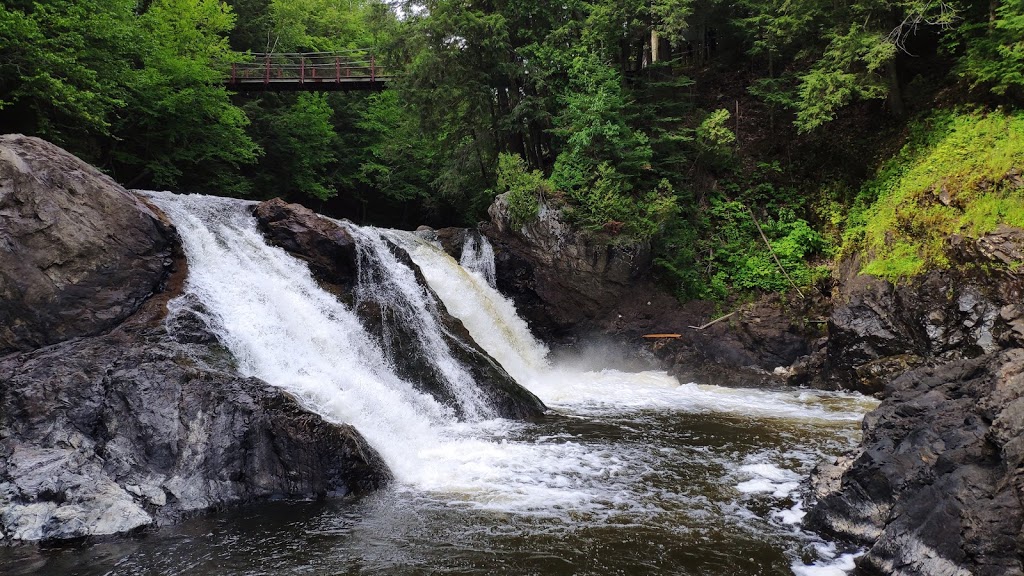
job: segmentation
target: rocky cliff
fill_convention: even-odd
[[[1005,227],[978,239],[954,237],[948,246],[952,268],[896,285],[875,278],[849,275],[839,291],[830,321],[827,347],[808,363],[820,368],[810,376],[881,395],[882,404],[865,418],[861,451],[818,468],[812,479],[812,501],[807,519],[809,526],[834,536],[855,541],[869,549],[857,562],[863,573],[922,575],[995,575],[1024,574],[1024,479],[1022,475],[1024,420],[1024,316],[1021,304],[1024,293],[1024,230]]]
[[[302,409],[293,398],[262,381],[238,376],[227,353],[195,315],[167,314],[167,303],[184,281],[186,270],[173,230],[146,203],[59,148],[35,138],[0,136],[0,541],[63,540],[127,532],[174,520],[186,514],[235,503],[274,497],[310,498],[371,490],[387,482],[390,475],[378,456],[351,427],[336,425]]]
[[[713,302],[680,302],[651,279],[651,248],[645,243],[613,242],[572,228],[556,208],[542,207],[538,218],[517,229],[511,224],[507,204],[500,195],[489,209],[491,220],[480,227],[494,246],[498,289],[513,298],[521,315],[528,320],[535,333],[556,346],[572,346],[581,341],[608,340],[646,366],[664,368],[681,380],[730,385],[783,384],[788,370],[777,371],[824,346],[825,327],[822,319],[828,315],[828,300],[819,293],[809,294],[807,299],[774,295],[742,307],[726,320],[702,330],[693,329],[721,316]],[[464,231],[448,229],[437,231],[437,238],[448,252],[458,258]],[[680,334],[678,338],[644,339],[642,335],[656,333]]]

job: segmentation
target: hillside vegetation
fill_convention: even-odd
[[[551,203],[602,242],[653,242],[660,276],[681,298],[713,298],[814,285],[826,277],[836,256],[864,252],[865,271],[896,280],[947,264],[942,250],[948,234],[981,234],[1002,223],[1021,224],[1021,102],[1024,74],[1024,1],[833,0],[570,0],[566,2],[446,0],[386,4],[378,0],[10,0],[0,7],[0,126],[53,140],[100,167],[128,186],[256,197],[283,196],[337,216],[388,226],[472,224],[483,218],[495,194],[509,191],[516,218],[524,222],[535,216],[539,200]],[[398,77],[383,93],[230,93],[223,83],[230,65],[266,51],[339,52],[374,58]]]

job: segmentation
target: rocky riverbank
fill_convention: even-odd
[[[860,261],[844,261],[828,293],[766,297],[738,309],[733,316],[702,330],[693,329],[718,316],[710,303],[679,304],[646,279],[643,247],[600,246],[591,239],[570,230],[555,210],[542,210],[539,219],[520,229],[509,226],[506,206],[500,200],[491,207],[492,222],[482,228],[495,246],[499,287],[527,309],[540,328],[570,345],[581,333],[611,338],[662,364],[683,380],[731,385],[801,385],[834,389],[852,389],[879,396],[883,403],[865,418],[862,449],[817,469],[808,486],[808,527],[867,548],[857,562],[859,573],[921,575],[1024,574],[1024,479],[1022,475],[1024,418],[1024,230],[1004,226],[982,238],[951,237],[946,248],[951,266],[898,285],[859,273]],[[680,333],[679,338],[642,340],[643,333]],[[589,307],[572,308],[575,301],[590,303]]]

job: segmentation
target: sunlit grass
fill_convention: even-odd
[[[1024,227],[1024,117],[1022,113],[1009,114],[997,111],[988,113],[972,112],[944,113],[917,124],[909,142],[900,153],[881,168],[877,177],[863,187],[856,206],[849,217],[849,227],[844,237],[844,253],[861,252],[865,254],[863,272],[894,280],[915,276],[930,269],[949,267],[946,249],[948,239],[953,233],[976,237],[991,232],[1002,224]]]

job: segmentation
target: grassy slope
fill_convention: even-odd
[[[908,143],[895,157],[884,163],[877,176],[863,187],[850,213],[843,239],[843,254],[865,251],[865,265],[862,272],[896,280],[913,276],[932,268],[941,268],[949,265],[944,253],[947,240],[952,233],[975,237],[990,232],[1003,223],[1024,228],[1024,113],[1006,113],[997,111],[988,113],[972,112],[943,112],[915,125]]]

